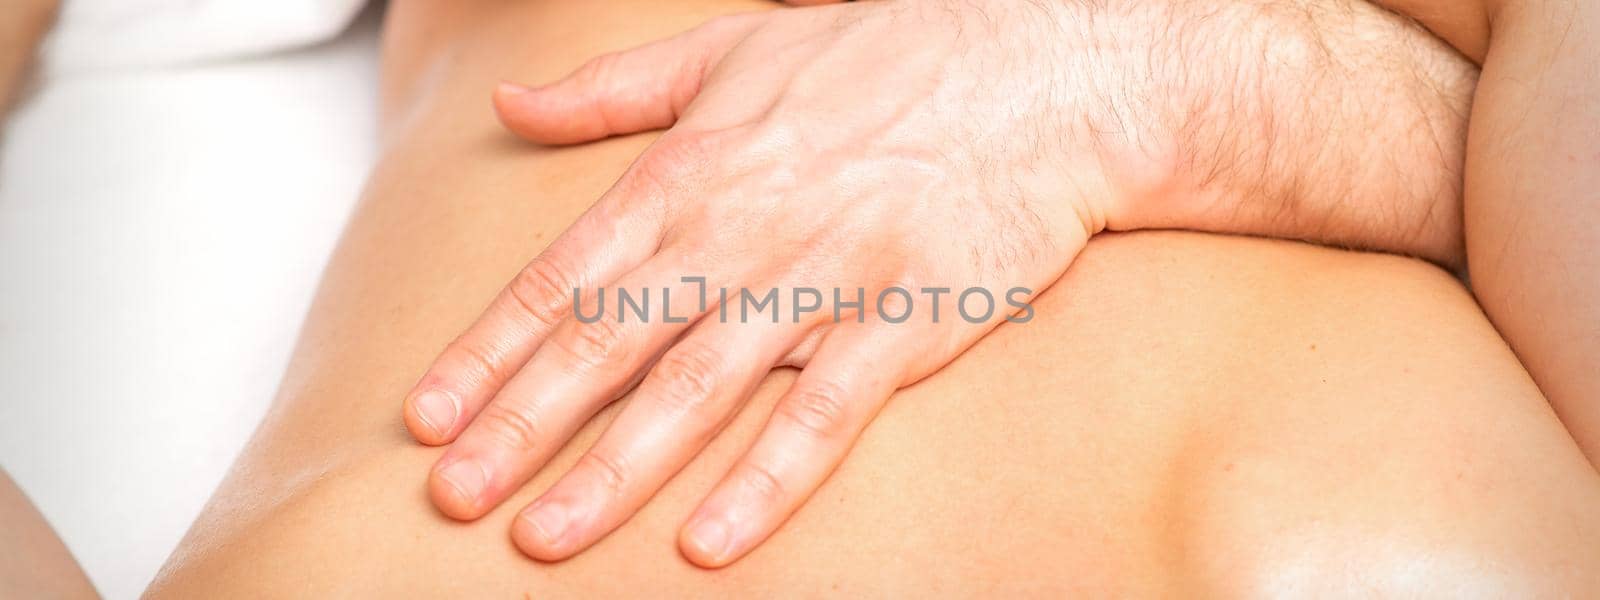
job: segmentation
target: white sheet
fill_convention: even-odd
[[[136,598],[178,541],[253,430],[268,405],[322,268],[375,154],[376,20],[369,14],[351,32],[321,47],[259,59],[167,70],[86,73],[49,78],[15,115],[0,143],[0,463],[39,506],[104,594],[112,598]]]
[[[64,0],[55,26],[41,51],[42,70],[48,77],[93,70],[183,64],[276,51],[329,40],[345,30],[366,2],[360,0]]]

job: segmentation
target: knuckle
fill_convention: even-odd
[[[474,378],[480,380],[490,380],[497,379],[499,370],[497,366],[498,362],[491,357],[485,349],[463,337],[459,337],[446,347],[445,353],[456,358],[458,367]]]
[[[519,272],[507,289],[510,297],[528,317],[547,329],[560,322],[569,289],[576,286],[576,279],[557,261],[541,256],[536,258]]]
[[[735,130],[678,130],[663,141],[662,147],[665,155],[674,159],[676,163],[687,165],[701,166],[714,160],[721,151],[728,148],[738,137]]]
[[[678,130],[665,135],[645,154],[638,160],[637,173],[644,182],[668,189],[676,182],[694,180],[697,174],[704,172],[713,161],[718,149],[723,146],[722,135],[716,132],[706,132]]]
[[[708,184],[713,173],[725,175],[736,169],[737,152],[725,154],[731,134],[715,131],[693,131],[680,128],[671,129],[637,159],[617,185],[615,197],[620,209],[626,211],[641,211],[664,215],[672,214],[675,207],[685,199],[697,197],[696,191]]]
[[[777,406],[777,414],[815,437],[832,439],[846,436],[849,428],[849,409],[844,389],[833,383],[821,383],[810,385],[793,393]]]
[[[657,150],[641,156],[629,182],[633,192],[630,196],[642,198],[655,198],[662,197],[673,188],[672,182],[681,180],[681,175],[686,170],[673,153]]]
[[[494,403],[477,418],[484,431],[494,440],[504,446],[516,450],[530,452],[534,450],[539,439],[537,419],[527,410],[518,410],[504,407]]]
[[[628,327],[615,319],[603,318],[590,323],[582,323],[574,322],[570,334],[558,336],[553,339],[558,347],[565,351],[575,362],[576,368],[593,369],[625,361],[628,350]]]
[[[673,413],[680,414],[691,413],[703,410],[708,400],[716,391],[717,374],[722,363],[718,352],[708,347],[686,343],[681,345],[662,357],[654,372],[655,378],[654,395]]]
[[[575,74],[576,84],[585,89],[596,89],[601,86],[608,84],[616,71],[622,55],[620,52],[609,52],[595,57],[586,62]]]
[[[620,456],[603,450],[595,449],[587,453],[580,459],[582,467],[590,473],[610,497],[615,497],[620,495],[630,476],[630,467],[627,461]]]
[[[772,504],[782,504],[787,495],[781,481],[771,469],[763,465],[754,462],[744,464],[738,471],[737,480],[742,488],[760,500]]]
[[[629,173],[625,175],[619,185],[620,194],[615,196],[620,211],[635,211],[664,208],[667,204],[667,198],[670,192],[682,183],[673,183],[681,180],[676,176],[682,169],[677,165],[672,163],[672,158],[653,152],[648,152],[640,157]]]

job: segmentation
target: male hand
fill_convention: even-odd
[[[506,127],[535,143],[569,144],[670,126],[598,202],[514,279],[477,321],[435,361],[405,402],[406,426],[424,444],[452,444],[429,476],[432,501],[452,518],[476,519],[518,489],[591,415],[638,384],[631,401],[577,465],[516,518],[512,538],[525,553],[545,561],[569,557],[622,524],[709,441],[774,365],[804,367],[757,441],[689,519],[679,538],[683,554],[700,566],[726,566],[763,541],[824,481],[892,392],[941,368],[1009,316],[1028,317],[1017,305],[1055,281],[1096,231],[1162,225],[1304,237],[1446,255],[1460,242],[1448,234],[1394,238],[1370,235],[1367,212],[1323,214],[1323,206],[1357,193],[1421,189],[1411,204],[1368,211],[1430,222],[1441,209],[1449,232],[1449,155],[1437,166],[1378,178],[1337,160],[1371,145],[1404,159],[1422,148],[1460,149],[1336,107],[1312,126],[1274,118],[1280,100],[1301,108],[1316,89],[1300,78],[1276,82],[1274,67],[1294,71],[1296,57],[1258,51],[1281,33],[1226,3],[1191,14],[1147,3],[957,2],[927,1],[846,4],[720,18],[674,38],[594,60],[563,80],[534,89],[503,85],[494,98]],[[778,310],[746,316],[741,289],[759,299],[778,289]],[[619,289],[638,299],[647,288],[650,322],[618,306]],[[1359,142],[1323,152],[1343,139],[1315,126],[1353,122]],[[802,288],[821,291],[819,310],[795,312]],[[1407,56],[1361,39],[1396,65]],[[835,288],[846,302],[864,301],[835,315]],[[1299,206],[1284,221],[1284,202]]]

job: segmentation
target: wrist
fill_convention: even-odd
[[[1099,3],[1087,16],[1078,2],[1063,2],[1062,16],[1070,21],[1090,19],[1097,52],[1081,70],[1089,74],[1078,103],[1099,102],[1089,125],[1076,133],[1095,140],[1113,191],[1106,225],[1111,229],[1174,228],[1288,238],[1417,255],[1452,265],[1460,262],[1460,187],[1465,141],[1465,120],[1476,73],[1470,64],[1417,26],[1359,0],[1262,4],[1213,0],[1179,3],[1112,2]]]
[[[1160,100],[1166,96],[1167,77],[1150,58],[1160,51],[1156,31],[1165,8],[1131,0],[1092,2],[1077,0],[1015,1],[984,4],[984,11],[999,5],[1013,7],[1004,14],[1023,21],[1010,40],[1025,51],[1022,56],[1042,85],[1041,114],[1036,116],[1041,137],[1053,141],[1056,159],[1049,167],[1063,176],[1048,193],[1078,202],[1090,234],[1127,222],[1144,205],[1144,199],[1162,193],[1176,180],[1169,137],[1162,133],[1168,124]]]

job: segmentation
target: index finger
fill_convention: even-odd
[[[403,414],[407,429],[423,444],[438,445],[451,442],[470,419],[529,360],[542,341],[570,313],[574,290],[607,285],[654,254],[661,236],[659,217],[647,211],[620,209],[614,195],[637,191],[620,182],[515,276],[474,323],[442,351],[403,402]]]

